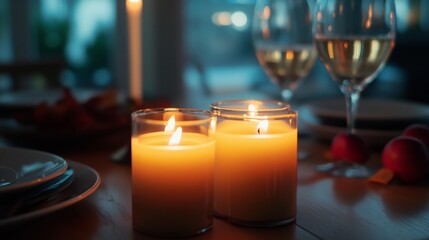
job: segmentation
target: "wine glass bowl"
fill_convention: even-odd
[[[329,38],[320,37],[316,39],[316,45],[323,62],[335,81],[339,84],[341,90],[346,93],[350,91],[360,91],[371,82],[384,65],[394,45],[394,40],[387,37],[357,37]]]
[[[355,120],[360,94],[367,85],[371,83],[386,63],[395,44],[396,28],[396,17],[394,0],[317,0],[315,7],[315,15],[313,23],[313,35],[316,48],[320,58],[332,78],[338,85],[345,97],[346,105],[347,132],[351,134],[355,134]],[[344,176],[353,177],[367,177],[369,171],[361,171],[361,174],[347,174],[348,169],[341,169],[340,171]],[[354,168],[363,167],[354,165]]]
[[[311,28],[311,13],[309,3],[305,0],[257,0],[252,27],[253,41],[258,61],[272,82],[282,89],[282,98],[285,102],[289,102],[292,97],[294,91],[298,86],[300,80],[306,77],[312,68],[317,57],[317,53],[313,44],[313,40]]]

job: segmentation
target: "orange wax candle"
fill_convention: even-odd
[[[258,125],[260,121],[232,120],[224,120],[217,125],[215,137],[216,141],[215,190],[214,207],[215,213],[238,223],[261,226],[276,223],[283,224],[294,220],[296,213],[297,160],[297,129],[280,120],[269,120],[267,130],[259,131]]]
[[[201,230],[212,225],[213,202],[213,171],[215,148],[214,140],[202,134],[186,132],[182,133],[180,143],[173,145],[168,144],[172,133],[166,132],[155,132],[135,136],[131,138],[132,146],[132,168],[133,222],[136,228],[148,234],[170,236],[182,236],[196,234]]]

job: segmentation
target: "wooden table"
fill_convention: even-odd
[[[323,160],[328,146],[304,137],[300,142],[300,148],[311,153],[308,159],[300,161],[298,165],[298,193],[297,202],[298,210],[296,222],[282,227],[262,229],[238,227],[215,218],[213,230],[192,239],[248,239],[252,240],[291,239],[429,239],[429,184],[409,185],[400,184],[382,185],[370,183],[365,180],[334,177],[314,171],[314,165]],[[142,235],[133,230],[131,216],[131,173],[129,164],[112,162],[110,158],[113,151],[128,141],[128,133],[117,133],[66,149],[52,148],[48,150],[69,160],[80,162],[92,167],[100,174],[102,182],[98,190],[91,196],[76,204],[48,215],[17,224],[12,227],[0,230],[0,239],[157,239]],[[379,163],[379,155],[374,153],[371,160],[375,164]]]

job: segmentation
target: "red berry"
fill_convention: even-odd
[[[393,139],[388,142],[384,148],[382,154],[382,159],[384,166],[394,172],[395,176],[399,179],[405,182],[414,182],[419,180],[425,176],[429,171],[429,153],[423,143],[417,139],[405,136],[401,136]]]
[[[334,158],[338,160],[343,160],[348,162],[355,163],[364,164],[368,159],[370,154],[368,145],[366,143],[361,137],[355,134],[341,133],[336,136],[333,140],[331,146],[331,152]]]
[[[404,131],[402,135],[411,137],[416,138],[423,142],[428,149],[429,151],[429,127],[428,125],[420,124],[415,124],[408,126]]]

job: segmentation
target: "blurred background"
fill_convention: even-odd
[[[145,99],[167,99],[180,106],[189,107],[208,108],[210,102],[225,99],[250,98],[266,99],[271,98],[280,99],[280,90],[269,81],[256,59],[252,44],[250,29],[255,0],[144,0],[142,20],[143,95]],[[127,93],[129,75],[127,21],[125,0],[1,0],[0,5],[0,94],[23,88],[40,89],[52,87],[65,86],[75,89],[108,89],[113,87]],[[374,81],[363,91],[363,96],[379,98],[396,98],[429,104],[429,0],[396,0],[398,27],[397,44],[386,66]],[[310,75],[304,80],[296,93],[294,101],[302,103],[316,98],[343,97],[337,86],[332,80],[319,60]],[[16,80],[23,71],[30,72],[23,82]],[[48,74],[39,74],[43,70]]]

